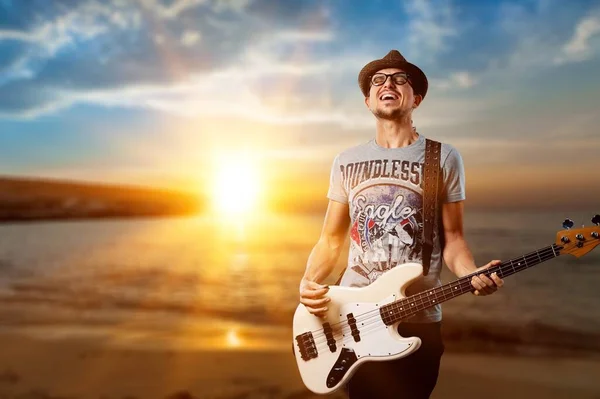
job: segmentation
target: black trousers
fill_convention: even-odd
[[[438,376],[441,357],[444,351],[444,347],[441,336],[441,322],[434,323],[400,323],[398,331],[403,337],[416,336],[421,337],[422,343],[419,349],[406,357],[389,361],[363,363],[350,380],[346,387],[346,391],[350,399],[428,399],[436,384]]]

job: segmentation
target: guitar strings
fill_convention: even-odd
[[[513,269],[513,273],[523,270],[558,256],[553,250],[556,249],[561,250],[564,248],[554,245],[541,252],[537,250],[535,254],[540,262],[530,266],[526,264],[525,266],[517,266],[516,269],[512,263],[514,261],[512,260],[496,266],[497,269],[504,272],[509,266]],[[369,333],[377,330],[382,327],[387,328],[383,321],[379,315],[372,315],[367,318],[369,319],[376,318],[371,322],[364,324],[360,331],[361,335],[365,335]],[[319,340],[319,343],[314,347],[318,351],[327,349],[323,344],[327,345],[327,341]],[[351,335],[347,336],[343,334],[341,338],[342,342],[351,342]],[[471,286],[470,280],[466,280],[459,285]],[[522,257],[527,264],[527,258],[531,257],[533,253],[531,253]],[[344,331],[344,327],[350,327],[344,325],[345,320],[344,320],[336,324],[342,324],[342,334]],[[340,340],[339,336],[340,332],[336,331],[337,339],[335,339],[336,343]],[[362,315],[375,312],[374,311],[370,311]],[[584,245],[585,246],[589,245],[587,241]],[[366,317],[361,319],[366,321]],[[551,250],[553,254],[549,254]],[[414,296],[420,295],[418,293]],[[478,274],[476,271],[474,274]]]
[[[540,261],[540,263],[558,256],[553,249],[562,249],[564,248],[553,245],[542,251],[535,251],[510,261],[508,261],[489,269],[490,271],[495,269],[503,273],[512,269],[513,273],[532,267],[527,265],[528,259],[535,255]],[[362,335],[386,326],[381,318],[379,309],[375,309],[361,314],[355,317],[357,324],[361,324],[360,331]],[[346,319],[332,325],[330,327],[341,326],[340,330],[332,331],[333,336],[337,344],[340,339],[344,342],[353,340],[351,333],[351,329]],[[310,331],[314,333],[313,338],[317,350],[325,349],[327,345],[327,340],[326,336],[322,330]],[[456,281],[436,288],[442,288],[441,292],[444,297],[447,296],[446,289],[460,286],[463,290],[471,285],[471,280],[465,280],[457,285],[453,285]],[[421,292],[410,297],[404,298],[397,302],[407,302],[406,299],[413,298],[413,303],[417,301],[421,301],[420,305],[426,304]],[[514,266],[512,262],[522,258],[525,262],[525,266]],[[465,276],[463,278],[484,273],[486,271],[476,272],[471,275]],[[586,241],[584,247],[594,242],[592,241]],[[530,261],[535,259],[529,259]]]
[[[381,324],[383,321],[378,308],[377,309],[363,313],[356,317],[357,324],[361,323],[360,332],[367,331],[369,325],[374,323]],[[471,281],[467,279],[456,285],[450,287],[446,287],[441,291],[445,298],[448,294],[447,289],[460,286],[461,290],[471,287]],[[343,334],[342,339],[344,339],[347,335],[351,336],[351,329],[346,320],[342,320],[338,325],[341,324],[341,333]],[[327,339],[324,333],[314,334],[313,338],[314,342],[320,344],[327,343]],[[422,298],[415,298],[411,301],[419,305],[429,305],[428,301]],[[553,258],[553,255],[548,254],[546,255],[541,255],[544,257],[544,261]],[[518,269],[526,269],[528,266],[518,267]],[[336,341],[340,339],[338,330],[338,337]],[[384,323],[382,327],[386,327]]]
[[[361,337],[373,332],[377,331],[381,328],[387,328],[379,314],[373,314],[365,319],[376,319],[363,324],[360,329],[360,333]],[[342,329],[333,333],[336,344],[341,340],[343,344],[348,343],[352,344],[354,340],[351,334],[344,333],[344,328],[346,328],[346,333],[348,329],[350,329],[349,325],[344,325],[347,320],[344,320],[337,324],[342,324]],[[319,352],[329,350],[327,340],[320,339],[320,337],[314,340],[315,344],[315,349]],[[554,254],[547,254],[540,257],[541,262],[554,258]],[[466,280],[459,285],[467,287],[471,285],[470,280]],[[524,267],[518,267],[519,271],[524,270],[530,266],[526,266]],[[376,312],[374,310],[361,314],[363,315]],[[340,331],[343,335],[340,337]]]
[[[484,273],[486,271],[477,271],[469,275],[464,276],[460,279],[444,285],[433,288],[437,290],[442,289],[443,296],[448,295],[445,292],[447,289],[465,285],[469,286],[471,282],[465,278]],[[513,269],[515,272],[523,270],[530,266],[514,266],[511,260],[491,268],[487,271],[496,269],[501,272],[510,271],[509,269]],[[554,252],[551,246],[541,252],[538,251],[532,252],[520,258],[525,258],[525,263],[528,263],[526,258],[530,258],[534,256],[537,258],[538,254],[543,256],[545,258],[542,262],[550,259],[554,257]],[[405,298],[398,301],[408,303],[412,302],[409,299],[413,298],[412,303],[416,300],[421,300],[422,304],[426,303],[420,297],[427,291],[424,291]],[[375,309],[355,316],[357,323],[366,319],[363,316],[373,313],[377,316],[379,316],[379,309]],[[332,328],[341,324],[346,323],[346,319],[345,319],[331,325]],[[461,279],[465,279],[457,285],[455,283]],[[320,330],[312,331],[310,333],[318,333]],[[547,254],[543,254],[543,252],[547,252]],[[528,259],[531,261],[536,259]],[[514,259],[516,262],[517,258]]]
[[[515,268],[512,260],[499,265],[495,267],[498,271],[504,272],[509,271],[509,265],[513,272],[514,273],[523,270],[558,256],[554,251],[554,249],[562,250],[563,247],[552,245],[545,250],[532,253],[523,256],[523,257],[513,260],[515,261],[522,258],[525,261],[526,265],[519,267],[520,261]],[[367,327],[375,322],[379,324],[372,327],[386,327],[385,325],[381,325],[383,321],[379,314],[372,314],[367,317],[361,317],[361,322],[372,318],[376,319],[369,323],[361,323],[361,333],[368,333],[371,329]],[[531,266],[527,265],[528,261],[527,258],[530,258],[534,255],[538,257],[539,262]],[[471,286],[470,280],[466,280],[459,284],[463,289]],[[344,327],[349,328],[346,324],[348,320],[343,320],[337,324],[341,324],[342,326],[341,332],[344,333]],[[420,298],[414,298],[421,301],[421,305],[425,303],[422,296],[423,295],[417,294],[414,296],[421,296]],[[328,342],[319,340],[319,337],[325,334],[315,334],[320,344]],[[441,289],[444,297],[447,295],[446,291],[448,287]],[[349,337],[346,338],[346,334],[343,334],[342,339],[343,341],[351,339]],[[340,331],[335,331],[337,336],[336,342],[340,340],[339,335]],[[375,312],[375,310],[359,315],[360,316]],[[584,243],[585,246],[593,243],[593,241]],[[454,287],[458,287],[458,285],[451,285],[454,283],[450,283],[449,286]],[[480,272],[474,272],[473,275],[482,273]],[[494,272],[494,268],[491,268],[492,272]],[[529,261],[536,260],[534,259],[529,259]],[[551,250],[553,254],[549,254]]]
[[[410,297],[401,299],[394,306],[394,303],[388,304],[394,307],[408,307],[407,303],[412,305],[416,304],[418,309],[418,305],[433,305],[433,302],[430,303],[430,297],[423,296],[421,292]],[[464,280],[460,283],[453,282],[444,286],[437,287],[439,292],[444,297],[444,301],[449,294],[452,299],[452,290],[458,288],[465,289],[471,286],[471,280],[463,278]],[[366,320],[376,318],[381,319],[379,309],[375,309],[361,314],[356,317],[357,324]],[[505,265],[499,265],[495,267],[500,271],[504,271],[510,267],[515,272],[531,267],[529,266],[517,266],[511,265],[509,260]],[[551,249],[549,248],[544,255],[538,251],[534,254],[542,262],[550,259],[554,257],[554,253],[550,253]],[[343,320],[333,325],[342,324],[342,333],[345,326],[347,320]],[[524,255],[524,258],[532,258],[532,254]],[[410,313],[413,311],[406,311],[404,313]],[[319,339],[319,334],[314,335]],[[541,260],[542,256],[545,260]],[[436,298],[440,295],[436,294]],[[479,274],[482,272],[476,273],[474,274]],[[533,259],[529,259],[531,262]],[[494,272],[492,267],[492,273]],[[440,290],[438,289],[444,287]]]

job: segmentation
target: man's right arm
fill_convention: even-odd
[[[332,271],[338,259],[345,241],[350,221],[348,204],[341,203],[336,201],[330,200],[320,238],[309,256],[305,273],[300,283],[300,302],[306,306],[307,310],[311,313],[322,317],[327,311],[327,303],[330,299],[324,295],[330,290],[327,286],[320,284]]]

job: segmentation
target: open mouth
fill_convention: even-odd
[[[398,98],[399,97],[394,94],[390,93],[384,93],[378,98],[383,101],[392,100],[397,100]]]

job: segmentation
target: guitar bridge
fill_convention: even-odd
[[[301,357],[304,361],[307,361],[318,357],[318,353],[314,339],[311,332],[306,332],[295,337],[299,350]]]

